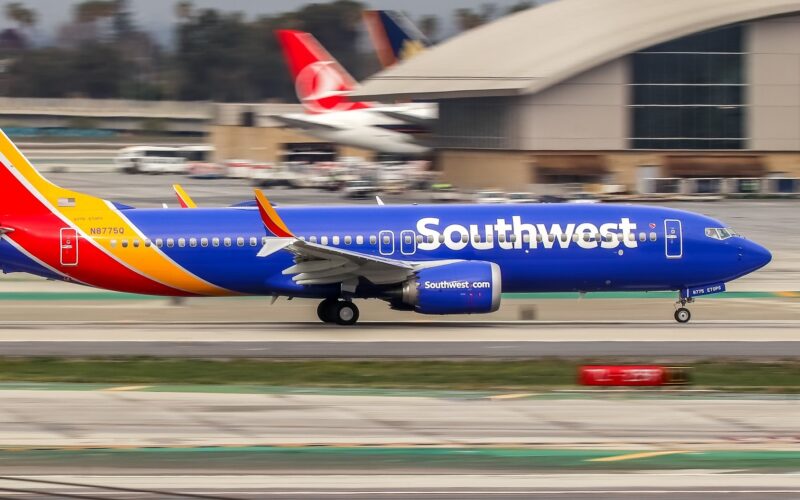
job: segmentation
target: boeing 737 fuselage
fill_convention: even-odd
[[[359,316],[353,298],[382,298],[394,308],[428,314],[489,313],[499,308],[502,292],[678,291],[680,307],[674,315],[679,322],[689,321],[690,313],[684,306],[695,297],[724,291],[725,283],[764,267],[772,257],[765,248],[735,233],[723,223],[703,215],[666,208],[623,205],[509,205],[272,207],[259,191],[254,204],[227,208],[137,209],[61,188],[44,179],[0,132],[0,267],[5,272],[23,272],[115,291],[170,296],[218,296],[261,295],[323,299],[317,313],[327,323],[354,324]]]

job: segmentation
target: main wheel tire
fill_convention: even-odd
[[[317,314],[320,320],[325,323],[331,323],[335,322],[334,308],[337,306],[337,300],[329,298],[320,302],[317,309]]]
[[[359,315],[359,309],[351,302],[339,301],[333,310],[334,312],[334,320],[337,324],[345,326],[353,325],[358,321]]]
[[[691,318],[691,314],[689,310],[685,308],[681,307],[675,311],[674,317],[677,322],[681,323],[685,323],[689,322]]]

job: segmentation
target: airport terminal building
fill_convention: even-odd
[[[370,78],[354,97],[391,102],[407,100],[439,102],[439,121],[430,138],[435,150],[435,163],[447,179],[465,188],[496,186],[505,189],[541,188],[565,182],[620,184],[643,192],[715,188],[697,179],[762,179],[760,189],[786,189],[780,178],[800,178],[800,0],[558,0],[469,31]]]

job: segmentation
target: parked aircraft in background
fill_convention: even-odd
[[[411,156],[425,155],[430,149],[417,142],[411,133],[421,132],[435,121],[437,114],[437,106],[427,103],[417,103],[389,105],[349,101],[347,96],[357,85],[354,79],[319,43],[311,34],[292,30],[281,30],[276,33],[293,79],[298,98],[308,112],[304,114],[298,113],[272,116],[278,121],[290,127],[301,129],[310,135],[326,141],[392,154]]]
[[[742,237],[717,220],[686,211],[642,206],[540,204],[298,207],[272,207],[260,191],[255,191],[256,206],[179,209],[139,209],[58,187],[40,175],[4,133],[0,132],[0,267],[3,272],[26,272],[53,279],[124,292],[171,296],[219,296],[260,295],[321,299],[317,312],[322,321],[347,325],[356,323],[360,314],[352,299],[382,299],[395,309],[435,315],[485,313],[498,310],[503,292],[622,291],[675,290],[680,294],[674,319],[685,323],[691,316],[685,305],[696,297],[725,291],[725,283],[764,267],[772,257],[766,249]],[[181,204],[194,205],[185,195]]]
[[[399,61],[412,57],[428,48],[431,44],[422,32],[403,14],[397,11],[379,10],[364,10],[363,15],[364,21],[379,60],[384,68],[391,66]]]

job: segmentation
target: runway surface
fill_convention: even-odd
[[[481,499],[489,498],[508,499],[534,498],[539,499],[603,499],[632,498],[696,500],[752,499],[796,499],[800,493],[800,476],[781,474],[715,474],[697,472],[693,473],[662,474],[644,473],[635,475],[579,474],[407,475],[283,475],[137,476],[31,476],[0,480],[0,494],[16,492],[12,498],[50,498],[54,495],[104,495],[73,498],[108,498],[131,499],[176,498],[232,499],[243,498],[297,499],[320,498],[389,498],[394,500]],[[39,496],[42,491],[51,495]]]
[[[142,385],[73,390],[48,389],[45,384],[28,388],[3,387],[0,411],[0,444],[15,446],[230,446],[393,445],[458,446],[513,445],[671,450],[759,448],[763,449],[800,448],[800,423],[797,418],[798,400],[794,397],[710,395],[645,397],[575,394],[550,395],[407,391],[402,394],[377,391],[356,394],[346,391],[290,391],[266,393],[221,393],[211,385],[206,392],[181,392]]]
[[[308,393],[245,394],[145,392],[143,387],[114,387],[101,390],[55,390],[42,385],[33,391],[3,387],[0,411],[0,498],[46,498],[42,495],[83,495],[87,498],[267,498],[290,499],[325,498],[459,499],[498,498],[582,499],[587,498],[725,499],[734,498],[797,498],[800,493],[800,431],[796,419],[796,397],[743,396],[646,397],[514,394],[503,397],[447,392],[400,396],[384,394]]]
[[[6,356],[56,356],[63,357],[118,356],[265,358],[534,358],[542,357],[587,358],[597,357],[700,358],[720,357],[749,359],[766,358],[787,358],[800,356],[800,321],[717,321],[699,322],[689,325],[676,325],[670,322],[412,322],[408,323],[380,322],[363,323],[354,329],[314,323],[204,322],[58,322],[5,322],[0,328],[0,351]]]

